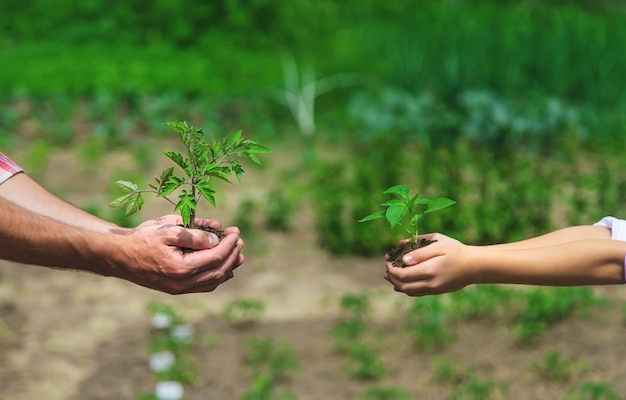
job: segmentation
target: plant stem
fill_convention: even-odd
[[[194,200],[194,208],[191,208],[190,213],[190,217],[188,222],[187,227],[192,229],[196,228],[195,221],[196,211],[195,206],[197,206],[198,200],[196,193],[196,183],[195,179],[193,180],[192,181],[192,193]]]

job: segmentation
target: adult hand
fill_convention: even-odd
[[[387,269],[384,276],[394,287],[396,291],[402,292],[410,296],[420,296],[445,293],[459,290],[471,283],[471,270],[464,268],[468,255],[470,247],[454,239],[439,233],[420,235],[419,239],[425,238],[436,242],[407,254],[403,258],[406,268],[395,267],[387,260],[386,265]]]
[[[186,229],[178,226],[176,216],[166,216],[155,220],[148,221],[129,231],[124,236],[116,235],[122,241],[118,255],[114,255],[113,272],[110,274],[146,287],[172,294],[177,294],[214,291],[219,285],[234,277],[233,271],[244,262],[244,257],[240,252],[244,242],[239,237],[237,228],[229,228],[227,235],[219,244],[216,236],[197,229]],[[220,225],[218,221],[204,220],[200,223],[216,227]]]
[[[170,214],[157,218],[145,221],[136,227],[135,229],[156,225],[160,226],[167,225],[174,225],[178,226],[182,225],[182,217],[177,214]],[[219,221],[211,219],[204,219],[196,218],[195,223],[197,227],[210,227],[218,230],[222,229]],[[236,227],[228,227],[224,229],[224,235],[234,234],[239,235],[241,231]],[[210,238],[211,247],[214,247],[218,243],[218,239],[215,234],[204,231]],[[194,248],[194,250],[199,250],[202,248]]]

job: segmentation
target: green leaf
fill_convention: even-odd
[[[237,147],[241,144],[242,138],[242,134],[241,130],[239,130],[228,135],[226,139],[227,144],[227,148],[232,149],[233,149]]]
[[[429,213],[452,205],[456,203],[456,202],[450,199],[446,198],[437,198],[432,200],[429,204],[427,209],[424,213]]]
[[[197,187],[199,193],[212,205],[216,208],[216,203],[214,195],[215,191],[210,187],[210,183],[205,181],[197,183],[196,185],[196,189]]]
[[[125,215],[128,216],[135,213],[141,209],[144,203],[141,193],[137,192],[133,192],[122,196],[114,200],[110,203],[110,207],[117,208],[125,208]]]
[[[358,222],[364,222],[376,219],[384,218],[385,216],[385,212],[384,210],[380,210],[380,211],[375,212],[359,220]]]
[[[144,202],[141,196],[141,192],[138,191],[138,187],[134,183],[127,181],[123,181],[122,180],[115,182],[126,194],[117,198],[110,203],[110,207],[117,208],[125,208],[125,215],[128,216],[140,210]]]
[[[128,193],[132,193],[138,190],[138,186],[130,181],[119,180],[115,182],[124,192]]]
[[[127,204],[125,211],[125,215],[128,216],[133,214],[139,211],[142,207],[144,203],[143,197],[142,197],[140,193],[135,193],[137,194],[133,197],[131,199]]]
[[[261,154],[267,154],[272,153],[274,152],[270,149],[264,146],[259,144],[254,141],[250,140],[246,145],[246,151],[250,153]]]
[[[131,197],[135,195],[135,193],[130,193],[119,197],[115,199],[109,203],[109,206],[113,208],[124,207]]]
[[[394,229],[399,222],[404,218],[408,211],[407,207],[403,205],[391,205],[387,210],[385,214],[386,218],[390,224],[392,230]]]
[[[399,205],[406,206],[406,204],[403,200],[395,199],[391,199],[382,204],[382,206],[386,206]]]
[[[410,221],[410,225],[413,227],[416,227],[420,223],[424,216],[424,214],[414,214]]]
[[[175,207],[175,211],[179,211],[183,220],[183,224],[186,228],[189,224],[189,220],[192,212],[196,207],[194,195],[186,191],[184,191],[179,197],[179,201]]]
[[[166,156],[184,170],[188,168],[188,161],[179,153],[169,151],[162,153]]]
[[[172,176],[174,168],[172,167],[162,170],[162,171],[159,177],[160,178],[155,179],[159,186],[158,190],[169,180],[170,176]]]
[[[389,194],[393,194],[401,196],[404,199],[408,202],[410,200],[409,193],[409,187],[406,185],[397,185],[389,188],[382,193]]]
[[[186,182],[185,181],[175,176],[169,176],[167,181],[162,183],[158,191],[158,196],[161,197],[168,196]]]
[[[244,172],[244,170],[240,164],[239,163],[235,163],[232,165],[232,169],[236,176],[239,182],[241,182],[242,176]]]
[[[255,163],[260,165],[261,163],[260,159],[254,154],[250,153],[247,153],[248,158]]]

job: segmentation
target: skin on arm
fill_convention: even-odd
[[[234,276],[232,271],[244,262],[244,257],[240,253],[243,243],[239,237],[239,230],[235,227],[225,228],[226,237],[218,244],[217,236],[200,230],[188,230],[176,225],[182,222],[180,216],[170,215],[145,222],[133,229],[123,228],[88,213],[56,197],[23,173],[18,173],[0,185],[0,258],[17,262],[42,266],[88,271],[101,275],[118,277],[149,288],[173,294],[211,291]],[[221,228],[218,221],[198,218],[197,225]],[[180,248],[195,249],[193,253]]]
[[[594,239],[611,240],[611,234],[610,230],[604,227],[586,225],[578,226],[568,227],[561,229],[528,239],[516,242],[491,245],[487,247],[494,249],[516,249],[542,247],[576,241],[581,241]]]
[[[105,233],[115,232],[121,234],[131,233],[130,229],[122,228],[115,224],[97,217],[55,196],[31,178],[25,173],[18,173],[0,185],[0,196],[22,207],[41,215],[49,217],[69,225],[85,228],[93,231]],[[143,227],[151,225],[171,225],[182,224],[182,218],[178,215],[169,215],[144,222],[138,227]],[[207,219],[196,219],[197,226],[210,226],[217,229],[221,229],[221,225],[218,221]],[[234,227],[229,227],[225,229],[225,234],[239,234],[239,230]],[[214,237],[214,243],[218,242]]]
[[[611,240],[609,230],[603,227],[582,226],[562,229],[536,238],[508,244],[487,246],[469,246],[440,234],[423,235],[439,241],[424,248],[414,251],[405,257],[406,268],[394,268],[388,262],[385,278],[393,284],[396,290],[414,296],[445,293],[460,289],[471,284],[488,283],[499,283],[560,286],[611,284],[619,284],[624,282],[624,256],[626,252],[626,242]]]
[[[25,173],[18,173],[0,185],[0,196],[33,212],[76,226],[100,232],[106,232],[113,228],[118,228],[115,224],[105,221],[70,204],[57,197],[48,191],[32,179]]]
[[[88,271],[101,275],[118,277],[146,287],[172,294],[211,291],[233,276],[233,271],[245,260],[240,253],[243,243],[236,234],[230,234],[214,247],[214,243],[208,243],[212,238],[198,230],[190,230],[171,225],[151,225],[130,231],[126,234],[103,233],[68,225],[25,209],[5,199],[0,198],[0,258],[17,262],[50,267]],[[186,253],[178,246],[206,249]]]

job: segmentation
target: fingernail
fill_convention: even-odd
[[[412,262],[413,261],[413,257],[410,255],[405,255],[403,258],[403,262],[406,264],[408,264]]]

